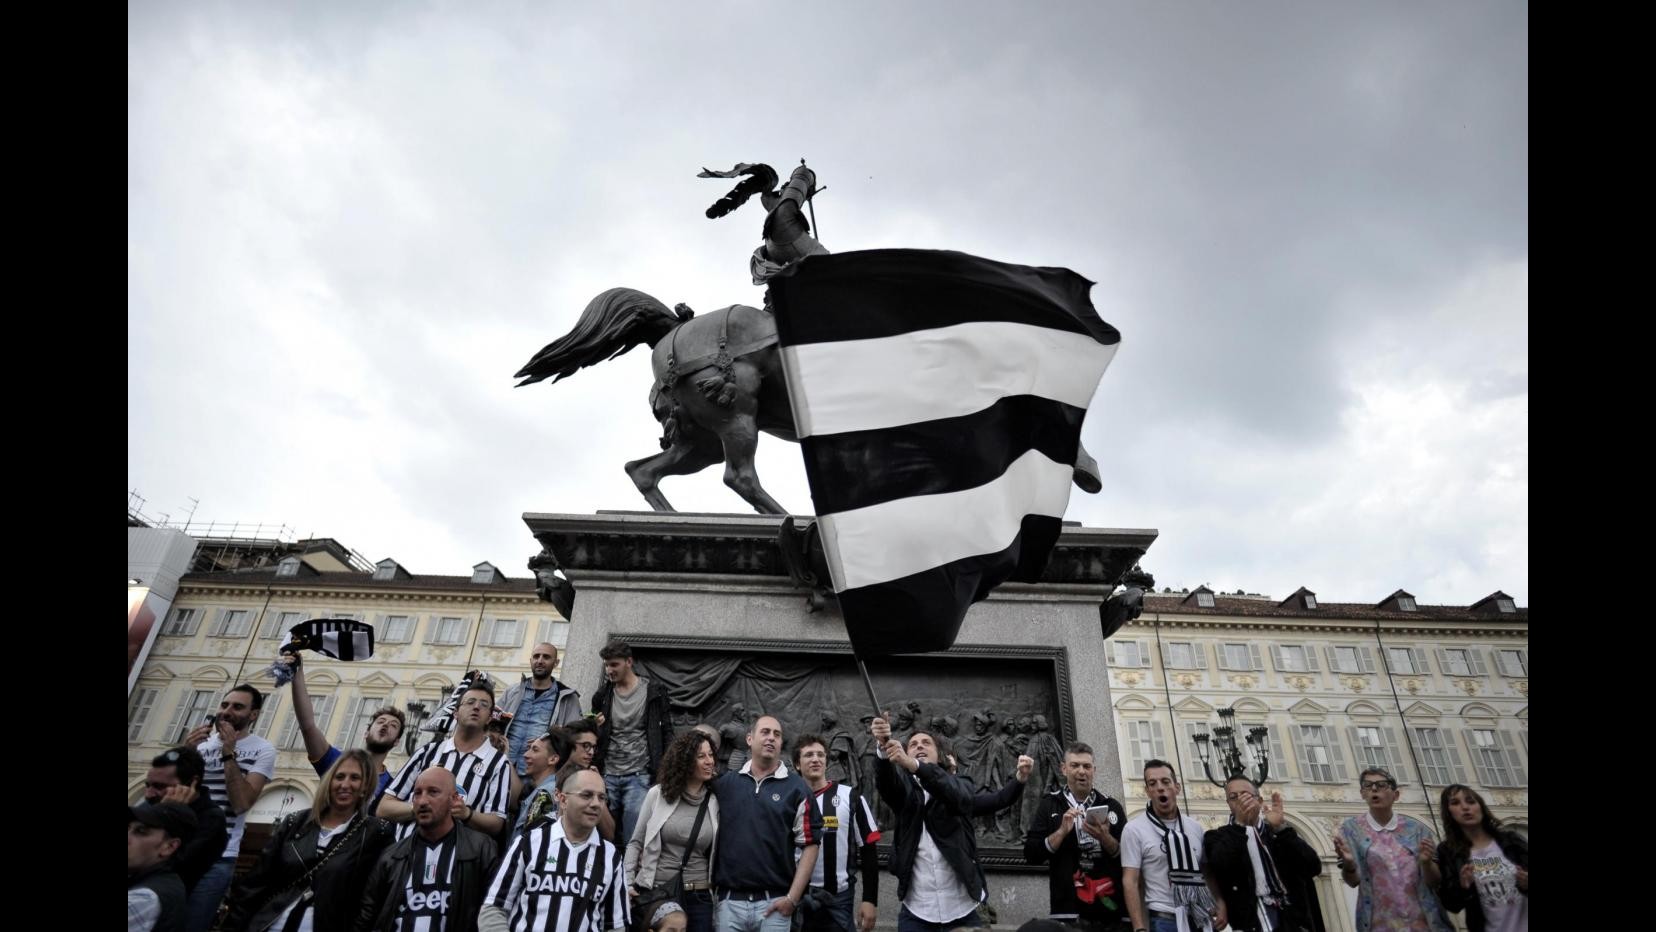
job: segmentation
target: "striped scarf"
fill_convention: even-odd
[[[1216,906],[1206,885],[1201,869],[1198,855],[1201,838],[1196,839],[1195,846],[1185,832],[1182,814],[1176,813],[1171,823],[1165,823],[1154,814],[1153,803],[1146,806],[1146,813],[1151,823],[1161,834],[1161,847],[1168,859],[1168,875],[1175,903],[1181,932],[1190,928],[1210,928]]]

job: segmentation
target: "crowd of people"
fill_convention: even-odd
[[[1024,755],[1003,787],[980,787],[961,773],[949,737],[917,728],[899,740],[886,717],[868,721],[877,754],[873,788],[828,779],[831,737],[790,733],[774,714],[755,715],[741,738],[740,769],[727,769],[733,736],[704,723],[675,736],[665,690],[636,672],[629,646],[614,642],[601,651],[605,681],[584,712],[578,692],[554,678],[558,649],[547,643],[533,648],[529,675],[498,698],[487,679],[469,683],[453,709],[453,732],[427,742],[394,774],[384,764],[408,725],[402,711],[388,707],[371,713],[360,750],[332,747],[313,720],[301,659],[289,654],[297,725],[321,783],[311,807],[280,818],[251,871],[233,876],[247,814],[274,773],[276,749],[253,732],[265,695],[251,684],[230,689],[214,719],[153,760],[140,804],[129,807],[129,929],[133,932],[607,932],[871,932],[878,919],[881,826],[870,790],[891,813],[890,870],[896,879],[898,932],[938,932],[983,926],[989,886],[977,854],[977,820],[1031,812],[1022,843],[1027,862],[1048,868],[1050,922],[1094,932],[1323,932],[1314,883],[1322,860],[1286,819],[1284,799],[1239,776],[1224,785],[1230,823],[1209,831],[1179,809],[1180,784],[1173,764],[1151,759],[1143,770],[1147,809],[1136,817],[1096,786],[1094,752],[1079,741],[1065,747],[1057,787],[1036,788],[1038,805],[1022,805],[1034,760]],[[1393,808],[1402,790],[1389,772],[1370,768],[1359,779],[1368,812],[1345,821],[1335,841],[1341,878],[1357,890],[1358,932],[1448,932],[1448,911],[1464,912],[1472,932],[1527,930],[1527,843],[1496,820],[1474,788],[1455,784],[1440,794],[1444,838]]]

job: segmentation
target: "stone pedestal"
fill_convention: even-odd
[[[869,703],[853,673],[844,626],[833,601],[813,612],[809,591],[790,580],[777,544],[779,517],[639,512],[600,513],[595,515],[525,514],[524,521],[576,590],[563,678],[588,697],[602,681],[598,649],[618,637],[633,644],[641,660],[673,653],[700,657],[745,656],[814,664],[831,683],[822,689],[839,700],[839,727],[856,735]],[[1059,746],[1077,739],[1093,746],[1100,787],[1120,799],[1119,762],[1098,607],[1155,539],[1156,531],[1065,527],[1043,580],[1034,584],[1007,584],[969,611],[954,648],[941,655],[876,660],[869,665],[882,704],[890,708],[910,698],[955,718],[962,737],[972,733],[962,710],[983,705],[1010,711],[1047,709],[1051,736]],[[1048,910],[1045,869],[1027,867],[1009,836],[987,845],[979,841],[1000,926],[1013,927]],[[893,879],[882,875],[881,925],[894,924],[897,906]],[[732,700],[712,699],[686,716],[719,718]],[[784,721],[785,732],[818,731],[818,721]],[[952,669],[961,671],[961,698],[947,695]],[[1006,682],[996,682],[995,671],[1005,669]],[[797,708],[790,718],[810,718]]]

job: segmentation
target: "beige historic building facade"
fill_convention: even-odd
[[[1493,814],[1528,834],[1528,613],[1499,591],[1471,606],[1420,605],[1402,590],[1375,604],[1326,604],[1302,588],[1284,601],[1198,590],[1147,596],[1143,614],[1111,637],[1111,689],[1129,816],[1143,811],[1142,763],[1156,757],[1175,763],[1187,792],[1187,811],[1209,828],[1223,824],[1229,815],[1221,791],[1205,779],[1194,735],[1219,725],[1218,708],[1235,708],[1239,732],[1260,724],[1268,728],[1270,771],[1265,792],[1282,791],[1290,820],[1325,860],[1317,891],[1330,932],[1353,929],[1354,894],[1339,881],[1332,840],[1340,821],[1367,811],[1356,790],[1360,770],[1376,763],[1397,776],[1404,790],[1397,809],[1432,825],[1441,788],[1450,783],[1471,784],[1490,801]]]
[[[180,579],[177,594],[128,700],[129,801],[139,798],[149,761],[215,712],[225,691],[247,681],[267,694],[255,731],[278,748],[277,772],[249,817],[250,842],[242,850],[257,853],[254,827],[308,804],[320,781],[307,760],[291,707],[291,688],[272,689],[273,679],[264,673],[292,624],[318,617],[350,618],[371,623],[375,629],[375,656],[365,661],[341,662],[318,655],[307,656],[305,670],[317,722],[332,743],[343,748],[360,746],[369,713],[385,704],[405,709],[416,701],[434,712],[467,669],[482,669],[508,686],[527,673],[530,648],[544,640],[564,649],[569,625],[551,605],[537,599],[533,577],[508,579],[489,563],[477,564],[470,576],[414,576],[390,560],[381,561],[372,572],[320,571],[296,554],[272,566],[248,570],[188,573]],[[401,744],[386,760],[393,772],[408,758]]]

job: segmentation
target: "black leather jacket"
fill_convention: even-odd
[[[1232,824],[1205,832],[1202,869],[1218,886],[1225,903],[1230,926],[1240,932],[1254,932],[1258,929],[1256,885],[1245,827]],[[1281,912],[1280,928],[1286,932],[1323,932],[1324,927],[1313,880],[1322,870],[1321,859],[1292,826],[1286,824],[1279,830],[1261,829],[1261,836],[1285,888],[1288,904]]]
[[[233,931],[265,929],[305,888],[292,886],[323,856],[333,852],[307,885],[314,893],[313,928],[318,932],[347,932],[359,906],[362,883],[380,855],[393,839],[392,826],[374,816],[360,815],[322,853],[317,850],[319,827],[308,809],[284,817],[277,825],[255,868],[232,890],[230,915],[225,927]]]
[[[456,842],[453,878],[444,927],[449,932],[474,932],[497,854],[495,842],[484,834],[455,822]],[[362,896],[353,928],[354,932],[389,932],[393,927],[408,884],[414,844],[419,835],[414,833],[387,849],[369,875]]]
[[[1438,845],[1437,855],[1440,872],[1438,896],[1445,909],[1451,912],[1459,912],[1464,909],[1469,932],[1484,932],[1486,921],[1476,887],[1469,889],[1461,888],[1459,880],[1461,871],[1469,858],[1469,852],[1457,853],[1446,841]],[[1494,837],[1503,854],[1517,866],[1527,870],[1528,860],[1527,842],[1515,832],[1498,829]],[[1526,898],[1528,891],[1520,891]]]
[[[876,772],[877,784],[881,798],[897,813],[896,840],[892,851],[891,868],[898,881],[898,899],[905,898],[911,881],[923,825],[944,858],[974,900],[982,900],[987,885],[978,862],[975,827],[972,818],[976,801],[976,788],[968,781],[950,774],[935,764],[923,762],[913,776],[919,779],[920,787],[907,771],[898,768],[888,760],[879,759]],[[931,795],[929,803],[922,794],[921,786]]]
[[[1076,895],[1074,875],[1084,867],[1078,836],[1084,829],[1078,822],[1054,852],[1046,849],[1046,840],[1059,826],[1069,805],[1063,788],[1043,795],[1026,831],[1023,849],[1026,862],[1033,865],[1048,864],[1049,903],[1052,913],[1075,913],[1091,921],[1115,921],[1125,916],[1125,894],[1122,887],[1122,867],[1119,856],[1112,857],[1100,847],[1088,858],[1085,867],[1086,875],[1094,878],[1111,877],[1117,891],[1109,896],[1114,905],[1113,909],[1098,902],[1083,905]],[[1112,837],[1119,840],[1127,822],[1125,810],[1120,802],[1094,789],[1083,802],[1089,806],[1106,805],[1115,819],[1107,823]]]
[[[649,782],[653,785],[660,768],[665,749],[674,737],[670,708],[665,687],[653,680],[644,685],[647,691],[643,713],[643,725],[647,748]],[[591,710],[604,716],[604,723],[599,728],[593,765],[603,772],[612,730],[614,685],[606,679],[593,694]]]

